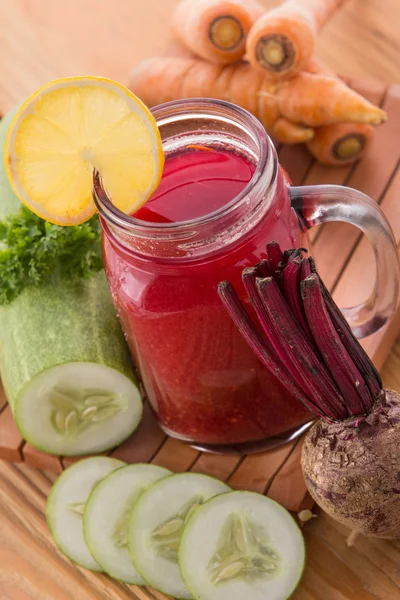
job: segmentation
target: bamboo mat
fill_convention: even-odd
[[[192,471],[210,474],[224,480],[235,489],[247,489],[265,493],[294,512],[311,505],[300,470],[301,440],[296,440],[273,451],[249,456],[205,454],[167,436],[159,429],[148,407],[145,407],[144,419],[133,436],[110,454],[128,462],[149,462],[164,466],[174,471]],[[341,168],[326,168],[315,162],[304,147],[282,147],[278,149],[282,166],[288,171],[294,185],[324,183],[341,184],[356,188],[376,199],[392,224],[398,245],[400,241],[400,172],[398,168],[400,159],[400,85],[387,86],[378,82],[350,81],[352,87],[374,102],[384,107],[389,116],[388,122],[379,128],[369,149],[358,164]],[[315,258],[320,272],[339,305],[350,306],[364,300],[372,290],[375,273],[375,265],[371,248],[356,228],[342,223],[331,223],[311,230]],[[15,426],[10,409],[3,394],[0,394],[0,458],[13,462],[23,462],[34,467],[58,474],[75,459],[47,455],[24,443]],[[400,330],[400,310],[390,324],[373,336],[362,341],[363,345],[380,369]],[[159,600],[166,597],[155,591],[147,592],[134,588],[134,598],[141,600]]]

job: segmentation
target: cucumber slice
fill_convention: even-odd
[[[152,485],[139,499],[133,510],[128,529],[128,543],[134,565],[145,581],[158,590],[177,598],[192,598],[182,580],[178,565],[178,548],[183,526],[199,506],[215,495],[230,491],[227,485],[209,476],[193,473],[181,473],[166,478]]]
[[[45,452],[63,455],[81,455],[93,453],[99,453],[116,446],[129,436],[137,426],[142,416],[142,400],[138,389],[133,381],[120,372],[105,365],[88,362],[69,362],[47,369],[31,379],[23,388],[18,397],[14,410],[17,425],[23,437],[32,445]]]
[[[305,560],[305,550],[303,536],[290,514],[280,505],[260,494],[240,491],[224,494],[212,499],[197,510],[183,531],[179,551],[179,564],[184,582],[196,600],[242,600],[247,598],[253,600],[284,600],[291,596],[299,582],[303,571]]]
[[[99,565],[112,577],[127,583],[138,585],[145,585],[145,582],[134,567],[129,553],[127,536],[128,532],[128,522],[133,507],[143,492],[151,485],[162,478],[171,475],[171,471],[155,465],[143,464],[132,464],[114,471],[96,485],[86,503],[83,521],[84,537],[92,555]]]
[[[62,474],[57,480],[50,493],[47,504],[46,515],[50,531],[58,547],[66,556],[79,565],[93,571],[103,571],[91,555],[84,540],[82,519],[86,501],[93,488],[97,483],[111,472],[125,465],[122,461],[107,457],[92,457],[80,461],[74,464],[66,470]]]

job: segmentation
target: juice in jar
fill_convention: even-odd
[[[242,295],[241,271],[266,256],[265,247],[268,241],[277,240],[283,248],[299,246],[299,227],[291,212],[284,176],[279,172],[275,195],[275,210],[261,221],[248,236],[211,256],[190,261],[184,260],[141,259],[106,235],[104,245],[106,269],[123,327],[148,397],[161,425],[168,434],[203,446],[234,445],[260,441],[289,432],[309,419],[309,414],[298,401],[290,396],[280,383],[257,359],[226,314],[217,294],[217,284],[228,278]],[[133,217],[145,223],[179,223],[199,219],[223,208],[245,189],[254,175],[255,163],[237,151],[195,145],[167,156],[162,182],[156,193]]]

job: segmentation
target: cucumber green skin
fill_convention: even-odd
[[[6,394],[13,411],[20,391],[37,375],[48,368],[69,362],[93,362],[111,367],[135,381],[129,352],[116,313],[103,269],[86,280],[78,279],[74,280],[57,278],[49,284],[27,288],[10,304],[0,308],[0,372]]]
[[[19,105],[12,108],[4,117],[0,122],[0,221],[9,215],[18,212],[21,205],[19,200],[13,191],[6,175],[4,161],[4,144],[7,131],[10,124],[13,118],[21,105]]]

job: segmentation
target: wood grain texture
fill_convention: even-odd
[[[149,0],[141,4],[138,0],[39,0],[0,1],[0,64],[3,78],[0,87],[0,114],[35,90],[40,85],[56,77],[91,73],[105,75],[127,83],[131,69],[140,59],[162,52],[169,37],[167,23],[170,12],[177,0]],[[56,474],[37,471],[24,464],[13,465],[0,461],[0,600],[166,600],[161,593],[126,586],[80,569],[62,557],[49,536],[44,517],[45,500]],[[348,532],[323,514],[303,526],[309,554],[304,579],[292,599],[297,600],[394,600],[400,598],[400,542],[359,539],[351,550],[344,544]],[[317,42],[319,56],[340,74],[400,82],[400,45],[398,31],[400,20],[400,3],[396,0],[348,0],[344,7],[329,22]],[[247,457],[201,455],[191,450],[180,453],[181,445],[166,443],[164,434],[146,424],[136,432],[136,439],[120,447],[114,454],[129,460],[154,460],[166,465],[181,466],[220,477],[238,488],[251,472],[253,486],[279,496],[282,492],[280,478],[273,479],[275,458],[262,456]],[[384,209],[395,210],[394,200],[398,184],[393,159],[398,147],[399,134],[384,127],[374,143],[387,158],[379,164],[361,164],[356,167],[326,170],[315,163],[304,149],[282,148],[279,155],[283,165],[292,165],[291,174],[295,184],[320,182],[347,183],[361,189],[368,183],[370,194],[381,199]],[[400,389],[400,340],[393,348],[382,370],[385,386]],[[364,342],[379,365],[387,353],[400,321],[391,328],[392,335],[380,334]],[[275,450],[285,466],[280,474],[286,476],[298,459],[298,446]],[[391,87],[386,99],[388,109],[398,114],[398,87]],[[0,448],[4,439],[1,426],[2,417],[10,418],[0,393]],[[372,84],[364,94],[378,94],[386,85]],[[38,455],[26,446],[21,451],[34,463]],[[312,233],[318,251],[318,239],[329,235],[321,229]],[[14,438],[15,458],[20,457],[22,440]],[[388,180],[385,174],[393,174],[393,181],[387,189],[381,184]],[[276,5],[279,0],[262,0],[266,7]],[[338,295],[345,284],[335,281]],[[353,245],[356,257],[363,250]],[[374,171],[373,185],[368,181]]]
[[[167,438],[158,426],[146,402],[143,421],[133,436],[110,454],[129,462],[152,462],[175,471],[191,470],[216,476],[226,481],[235,489],[249,489],[267,494],[296,513],[300,508],[312,508],[312,503],[307,495],[300,468],[301,442],[293,442],[272,452],[250,456],[223,456],[203,454],[179,441]],[[370,194],[376,193],[383,209],[395,227],[396,241],[400,240],[400,215],[396,205],[400,189],[400,178],[398,167],[400,152],[396,145],[398,132],[399,100],[398,87],[374,83],[357,82],[352,85],[372,100],[383,103],[391,114],[392,128],[381,127],[368,154],[355,166],[335,170],[321,168],[303,147],[292,148],[284,147],[279,148],[279,157],[295,184],[307,184],[334,182],[338,184],[352,183]],[[329,287],[334,290],[337,299],[343,306],[361,300],[355,293],[366,296],[370,289],[374,271],[374,265],[368,244],[353,227],[349,236],[346,224],[337,223],[333,234],[330,226],[320,227],[314,238],[315,255],[321,272],[329,265]],[[4,406],[4,395],[0,395],[3,409],[0,415],[0,454],[8,459],[23,460],[34,466],[57,472],[75,462],[77,458],[61,457],[48,457],[24,443],[13,425],[10,408]],[[312,598],[316,588],[320,588],[328,597],[334,597],[333,579],[323,577],[320,571],[323,562],[309,565],[304,583],[298,592],[299,598]],[[390,327],[363,342],[379,365],[389,351],[400,326],[400,313]],[[40,475],[27,475],[27,471],[19,471],[18,485],[29,495],[30,486],[34,488],[30,501],[36,503],[36,509],[40,512],[40,492],[45,494],[47,478],[40,479]],[[348,569],[342,596],[337,597],[351,598],[360,593],[358,580]],[[140,600],[161,600],[166,597],[154,590],[146,591],[135,588],[129,593]],[[27,589],[19,590],[27,599],[41,596],[35,587],[37,579],[31,578]],[[388,367],[392,387],[399,387],[399,376],[393,367]],[[8,502],[15,502],[15,488],[5,485]],[[28,564],[22,563],[23,573],[30,577]],[[326,550],[327,560],[331,559],[332,550]],[[353,283],[356,276],[358,284],[355,292]],[[321,539],[310,542],[321,546]],[[9,581],[4,593],[10,594]],[[336,561],[335,568],[339,569],[340,563]],[[377,158],[385,160],[383,166]],[[394,357],[400,360],[395,350]],[[389,593],[384,585],[381,589]],[[372,170],[371,164],[378,166]]]

